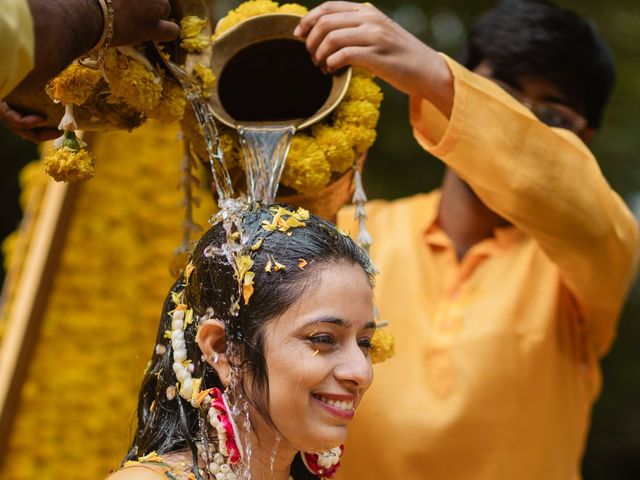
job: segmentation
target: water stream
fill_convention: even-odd
[[[181,85],[187,97],[191,104],[198,122],[202,129],[209,158],[212,173],[218,195],[219,203],[234,197],[234,191],[230,175],[224,161],[214,117],[209,104],[203,97],[199,84],[179,66],[169,60],[164,59],[165,64],[171,71]]]
[[[266,206],[274,202],[292,137],[295,131],[295,126],[272,126],[252,128],[240,126],[238,130],[240,140],[246,165],[247,195],[249,202],[260,202]]]

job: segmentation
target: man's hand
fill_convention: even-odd
[[[363,66],[402,92],[427,99],[448,117],[451,111],[453,100],[453,81],[451,73],[443,58],[434,50],[416,38],[372,5],[338,1],[329,1],[311,10],[302,20],[294,32],[295,36],[306,37],[306,46],[316,64],[330,73],[346,65]]]
[[[113,0],[114,16],[114,34],[112,45],[117,46],[141,43],[147,41],[167,42],[176,39],[181,31],[176,23],[166,20],[171,15],[171,6],[169,0]],[[98,0],[89,0],[95,2]]]
[[[55,129],[47,128],[43,128],[45,119],[38,115],[31,114],[23,115],[12,109],[5,101],[0,101],[0,121],[4,123],[11,132],[19,136],[25,140],[31,141],[37,143],[53,139],[58,137],[63,133]]]

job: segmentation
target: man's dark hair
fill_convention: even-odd
[[[509,83],[524,75],[538,76],[551,82],[568,96],[571,106],[586,117],[589,127],[596,128],[600,126],[604,108],[608,100],[615,81],[615,69],[612,54],[591,23],[569,10],[561,8],[543,0],[504,0],[496,7],[483,14],[472,27],[461,61],[468,69],[473,69],[485,60],[489,62],[496,78]]]

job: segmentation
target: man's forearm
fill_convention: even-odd
[[[34,26],[35,50],[34,68],[18,88],[42,84],[62,70],[74,59],[91,49],[99,40],[103,26],[103,16],[98,0],[28,0]]]

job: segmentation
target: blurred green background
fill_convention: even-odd
[[[640,4],[639,0],[563,0],[555,3],[572,9],[594,21],[614,52],[618,69],[618,82],[605,117],[603,126],[591,145],[609,182],[624,198],[638,217],[640,213],[640,168],[635,161],[640,148]],[[640,323],[640,288],[636,285],[626,306],[613,349],[603,362],[604,389],[593,413],[593,421],[583,466],[584,480],[606,479],[611,480],[640,478]],[[395,198],[432,189],[440,184],[443,169],[441,164],[417,147],[408,125],[407,97],[382,84],[385,95],[378,131],[378,139],[369,154],[364,176],[369,198]],[[378,1],[374,3],[410,31],[437,49],[455,56],[464,40],[468,26],[476,16],[497,2],[487,0]],[[4,237],[19,224],[17,173],[22,165],[37,157],[36,146],[13,136],[0,124],[0,239]],[[213,1],[214,16],[218,19],[241,2],[227,0]],[[299,1],[311,8],[319,2]]]

